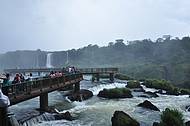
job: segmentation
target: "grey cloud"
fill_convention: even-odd
[[[1,45],[0,52],[3,52],[11,50],[35,49],[50,50],[64,50],[74,48],[78,48],[90,44],[97,44],[101,46],[106,45],[109,41],[113,41],[118,38],[122,38],[126,40],[142,39],[147,38],[155,39],[165,34],[170,34],[173,36],[184,36],[190,33],[189,19],[190,15],[189,12],[190,0],[123,0],[16,0],[0,0],[0,13],[1,17],[0,24],[0,41]]]

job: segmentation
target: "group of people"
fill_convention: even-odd
[[[64,75],[64,73],[59,71],[57,72],[58,71],[53,72],[55,71],[51,71],[49,75],[50,77],[51,78],[60,77]]]
[[[4,86],[8,86],[12,84],[14,84],[21,83],[26,81],[30,81],[32,77],[32,73],[31,72],[26,80],[24,76],[22,75],[24,74],[17,73],[14,78],[12,82],[10,79],[10,75],[11,74],[7,73],[5,75],[6,78],[3,79],[3,81],[2,85]]]
[[[52,78],[59,77],[60,77],[66,74],[71,74],[79,72],[76,67],[72,66],[68,66],[70,67],[63,68],[62,71],[51,71],[49,75],[48,76]]]

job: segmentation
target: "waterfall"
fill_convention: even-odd
[[[47,55],[46,66],[48,68],[52,68],[53,67],[51,63],[53,63],[51,61],[52,57],[52,53],[48,53]]]

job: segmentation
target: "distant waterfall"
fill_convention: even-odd
[[[46,66],[48,68],[52,68],[53,67],[51,63],[53,63],[51,61],[52,57],[52,53],[48,53],[47,55]]]

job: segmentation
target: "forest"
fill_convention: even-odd
[[[186,87],[190,88],[190,37],[184,37],[180,39],[169,36],[166,36],[153,41],[149,39],[130,41],[125,42],[121,39],[115,41],[117,42],[109,42],[107,46],[101,47],[97,45],[89,45],[83,48],[61,51],[56,51],[52,52],[42,51],[40,49],[33,51],[25,50],[3,53],[5,54],[0,54],[0,69],[2,70],[6,68],[41,68],[46,67],[47,53],[52,53],[51,62],[54,67],[64,67],[67,65],[71,65],[83,68],[90,67],[119,67],[121,72],[133,78],[140,79],[144,79],[148,78],[153,79],[162,79],[170,81],[174,84],[179,86]],[[67,63],[67,56],[69,61]]]

